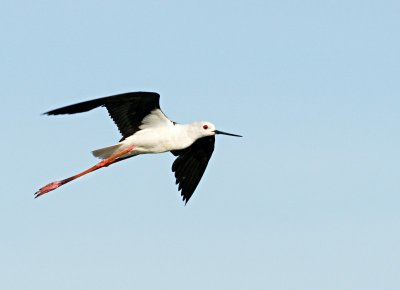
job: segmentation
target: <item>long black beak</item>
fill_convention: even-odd
[[[215,134],[219,134],[231,136],[238,137],[242,137],[244,136],[234,134],[228,133],[222,131],[216,130],[214,130]]]

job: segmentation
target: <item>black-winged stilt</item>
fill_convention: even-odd
[[[78,103],[43,113],[47,115],[74,114],[89,111],[103,105],[108,110],[109,114],[114,121],[123,137],[118,144],[92,151],[94,156],[104,160],[82,172],[60,181],[52,182],[41,188],[34,194],[36,198],[86,174],[101,168],[134,156],[147,153],[159,153],[169,151],[177,157],[172,166],[172,170],[175,174],[176,180],[184,202],[188,202],[200,181],[213,152],[216,134],[221,134],[238,137],[243,136],[218,131],[212,123],[204,121],[187,124],[178,124],[168,119],[161,110],[159,104],[159,94],[152,92],[131,92]]]

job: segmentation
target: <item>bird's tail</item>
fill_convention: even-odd
[[[92,151],[92,154],[96,157],[102,159],[106,159],[118,153],[118,151],[120,151],[122,144],[118,144],[114,145],[102,148]]]

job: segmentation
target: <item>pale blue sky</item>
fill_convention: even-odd
[[[295,289],[400,289],[400,168],[400,84],[400,5],[398,1],[114,1],[13,1],[0,2],[0,53],[2,160],[0,192],[0,289],[9,289]],[[115,143],[121,137],[104,109],[80,115],[53,117],[40,116],[45,111],[76,102],[123,92],[145,90],[160,92],[162,109],[172,119],[181,123],[202,120],[212,121],[221,130],[244,135],[241,139],[218,136],[215,151],[202,181],[187,206],[182,203],[170,168],[174,157],[170,154],[142,156],[101,170],[69,184],[37,200],[32,199],[34,192],[48,182],[69,176],[98,162],[90,154],[91,150]]]

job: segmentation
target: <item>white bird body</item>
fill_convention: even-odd
[[[155,128],[150,127],[141,130],[117,144],[109,147],[98,149],[92,152],[95,156],[104,159],[118,153],[131,146],[136,146],[131,152],[120,157],[121,159],[126,157],[140,154],[159,153],[168,152],[168,151],[185,149],[191,145],[198,139],[193,136],[195,135],[189,124],[186,125],[170,123],[172,124]],[[107,149],[107,154],[99,154],[103,149]],[[113,146],[116,150],[109,150]]]
[[[215,126],[209,122],[196,122],[188,124],[178,124],[168,119],[159,107],[159,94],[149,92],[133,92],[97,99],[75,104],[50,111],[44,114],[50,115],[71,114],[85,112],[104,105],[123,136],[120,142],[114,145],[92,151],[94,156],[104,160],[82,172],[65,179],[53,182],[41,188],[35,193],[36,197],[40,196],[86,174],[119,161],[141,154],[160,153],[169,151],[178,157],[173,164],[171,171],[175,172],[176,182],[179,186],[184,202],[188,201],[196,188],[206,168],[214,149],[215,135],[222,134],[240,137],[241,136],[216,130]]]
[[[135,151],[141,154],[146,153],[159,153],[174,150],[179,150],[187,148],[198,139],[194,135],[190,125],[184,125],[171,123],[165,126],[155,128],[151,127],[145,128],[135,133],[135,134],[121,142],[124,148],[135,144]]]
[[[212,135],[211,131],[215,129],[215,127],[212,123],[204,121],[202,122],[194,122],[190,124],[179,124],[172,122],[157,108],[144,118],[140,127],[139,125],[140,130],[117,144],[103,148],[95,150],[92,152],[94,156],[103,159],[105,159],[122,151],[129,147],[134,146],[134,150],[133,150],[118,159],[122,159],[140,154],[161,153],[176,150],[181,150],[187,148],[191,145],[198,139],[202,137]],[[198,129],[207,124],[207,131]]]

